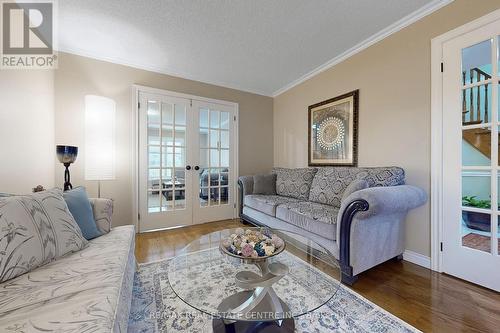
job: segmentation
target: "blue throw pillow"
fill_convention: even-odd
[[[88,240],[101,236],[101,232],[97,228],[94,218],[92,208],[89,201],[86,191],[84,187],[77,187],[77,188],[64,192],[63,195],[65,201],[71,213],[79,226],[84,237]]]

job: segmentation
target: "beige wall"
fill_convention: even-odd
[[[430,48],[431,39],[496,9],[500,8],[500,1],[486,0],[477,1],[465,0],[458,0],[343,62],[274,98],[274,166],[298,167],[307,165],[307,109],[309,105],[360,88],[359,139],[359,166],[382,166],[395,165],[403,167],[407,174],[407,183],[419,186],[430,192]],[[407,220],[406,243],[407,249],[430,256],[430,206],[428,204],[411,212]]]
[[[0,192],[23,194],[31,192],[33,187],[40,185],[50,189],[54,184],[54,165],[56,159],[54,141],[54,75],[52,70],[0,70]]]
[[[95,94],[115,99],[117,106],[116,131],[116,180],[102,183],[102,196],[115,198],[115,223],[120,225],[132,223],[132,176],[131,171],[133,146],[131,133],[133,112],[132,101],[132,85],[136,84],[239,103],[239,162],[240,174],[250,174],[269,171],[272,167],[273,159],[272,133],[273,129],[272,98],[165,75],[69,54],[61,53],[59,59],[59,68],[55,73],[55,139],[57,144],[72,144],[81,148],[77,162],[71,167],[72,183],[76,185],[85,185],[91,196],[96,196],[96,183],[84,181],[84,95]],[[55,173],[56,185],[63,186],[63,167],[58,164]]]

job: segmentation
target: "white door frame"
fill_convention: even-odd
[[[237,218],[239,214],[238,209],[238,189],[237,180],[239,173],[239,105],[238,103],[203,97],[156,88],[135,84],[132,87],[132,99],[131,103],[133,112],[131,118],[132,129],[131,134],[132,151],[131,158],[132,167],[130,176],[132,180],[133,189],[132,190],[132,206],[133,220],[137,234],[139,231],[139,179],[138,175],[139,165],[139,142],[138,138],[139,128],[139,115],[138,111],[139,97],[139,92],[157,94],[206,102],[231,106],[235,108],[234,135],[234,139],[232,143],[234,147],[232,157],[234,164],[233,172],[231,174],[234,180],[232,188],[234,198],[234,203],[233,218]]]
[[[432,39],[431,44],[431,269],[439,272],[443,272],[441,245],[443,241],[443,150],[443,80],[442,69],[446,70],[446,64],[443,64],[443,44],[450,40],[482,27],[500,19],[500,9],[499,9],[455,29]]]

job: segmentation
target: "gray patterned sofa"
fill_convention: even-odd
[[[0,332],[127,332],[135,267],[134,247],[135,243],[134,226],[124,226],[111,229],[112,200],[103,199],[90,199],[98,229],[105,234],[90,241],[84,249],[62,257],[36,269],[0,284]]]
[[[240,216],[242,220],[257,225],[264,225],[274,228],[295,232],[308,237],[328,250],[339,261],[342,272],[342,282],[352,285],[357,279],[358,274],[381,263],[393,258],[401,259],[404,251],[404,221],[408,211],[425,203],[427,199],[426,193],[418,187],[406,185],[404,170],[396,167],[360,168],[336,167],[294,169],[274,168],[272,175],[243,176],[239,178],[240,196]]]

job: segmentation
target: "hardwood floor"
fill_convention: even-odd
[[[405,261],[398,262],[392,261],[378,266],[362,274],[353,289],[376,304],[424,332],[500,332],[500,294],[443,274],[437,273]],[[144,263],[173,257],[176,253],[190,242],[200,236],[214,231],[241,226],[240,220],[229,220],[164,231],[141,234],[136,235],[136,257],[139,263]]]

